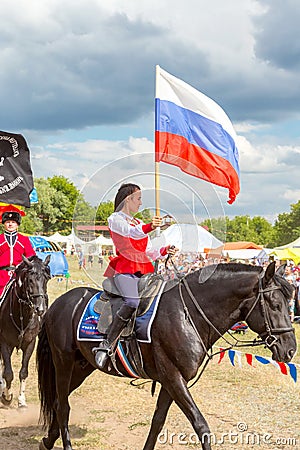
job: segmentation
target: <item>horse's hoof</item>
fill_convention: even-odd
[[[18,410],[25,410],[29,407],[28,406],[25,402],[25,404],[18,404]]]
[[[39,450],[51,450],[47,448],[44,443],[44,438],[43,438],[40,443],[39,446]]]
[[[13,395],[11,394],[9,399],[8,399],[3,395],[5,394],[2,394],[1,399],[1,403],[5,406],[10,406],[12,402],[13,399]]]

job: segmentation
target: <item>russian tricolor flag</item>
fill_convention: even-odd
[[[239,175],[238,152],[236,145],[236,134],[229,118],[220,106],[211,99],[191,86],[156,66],[155,130],[155,161],[168,163],[177,166],[184,172],[212,183],[229,189],[229,203],[233,203],[240,190]]]

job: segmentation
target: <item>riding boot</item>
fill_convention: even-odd
[[[116,314],[110,327],[109,332],[106,339],[100,342],[99,346],[93,350],[96,351],[95,357],[95,361],[99,369],[103,369],[108,358],[110,352],[115,342],[120,336],[122,331],[126,326],[136,309],[130,306],[123,304],[119,310]]]

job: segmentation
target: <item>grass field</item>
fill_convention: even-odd
[[[264,365],[255,361],[253,367],[246,363],[244,353],[252,353],[256,355],[271,356],[269,351],[259,347],[242,349],[242,367],[233,367],[227,356],[218,365],[218,356],[209,364],[201,379],[191,390],[192,395],[209,424],[215,440],[214,449],[226,450],[279,449],[300,449],[299,415],[300,407],[300,380],[296,384],[289,375],[284,375],[272,365]],[[149,428],[157,397],[158,389],[152,399],[150,392],[150,382],[136,387],[132,386],[129,379],[111,377],[95,371],[82,386],[70,396],[71,409],[70,428],[74,450],[135,450],[142,449]],[[15,397],[10,409],[0,408],[0,449],[11,450],[37,450],[43,431],[38,422],[39,404],[34,357],[30,364],[30,374],[27,385],[27,395],[28,409],[22,412],[17,410],[18,382],[14,380],[14,389]],[[184,448],[200,448],[188,422],[176,405],[172,405],[168,418],[156,448],[160,450],[169,449],[178,450]],[[80,285],[98,286],[103,279],[97,263],[86,271],[78,269],[78,261],[74,258],[69,258],[70,278],[61,280],[53,279],[48,283],[50,302],[67,290]],[[14,354],[13,362],[17,380],[17,373],[21,354]],[[300,325],[295,325],[297,339],[300,343]],[[300,357],[297,355],[292,362],[300,364]],[[60,439],[54,450],[62,449]],[[253,334],[247,331],[245,338],[249,339]]]

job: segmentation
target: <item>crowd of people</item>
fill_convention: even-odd
[[[217,257],[213,258],[205,257],[198,253],[178,253],[173,259],[174,264],[165,264],[165,260],[161,259],[158,263],[158,267],[157,271],[166,279],[173,279],[179,274],[184,275],[214,263],[224,263],[232,262],[229,258]],[[296,265],[293,261],[285,261],[286,265],[285,269],[284,278],[294,286],[294,295],[289,300],[289,310],[291,322],[300,322],[300,265]],[[246,261],[242,261],[248,264],[261,266],[265,268],[269,264],[270,260],[260,261],[256,259]],[[277,260],[277,268],[282,263]]]

